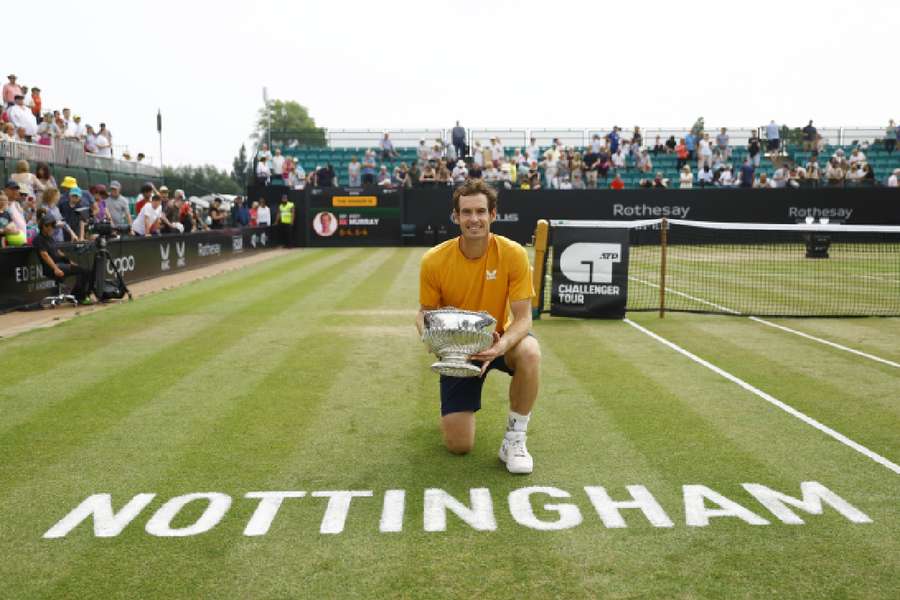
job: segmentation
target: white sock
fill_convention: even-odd
[[[514,432],[526,432],[530,417],[530,413],[527,415],[522,415],[514,411],[510,410],[508,418],[507,431]]]

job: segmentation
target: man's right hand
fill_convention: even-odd
[[[53,272],[55,277],[60,279],[65,277],[63,276],[65,276],[63,271],[57,267],[55,267]]]

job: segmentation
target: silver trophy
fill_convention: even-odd
[[[468,361],[470,356],[478,353],[492,345],[496,319],[486,312],[473,312],[448,307],[424,312],[425,327],[423,340],[440,360],[431,365],[432,370],[443,375],[453,377],[475,377],[480,375],[482,368]]]

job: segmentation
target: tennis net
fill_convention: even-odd
[[[536,313],[549,311],[551,304],[551,277],[554,252],[561,252],[554,242],[554,233],[567,227],[627,229],[627,311],[673,311],[766,316],[900,316],[900,227],[826,224],[802,224],[792,225],[706,222],[669,219],[637,221],[550,221],[548,231],[547,250],[535,276],[541,287]],[[536,237],[536,247],[540,247],[540,225]]]

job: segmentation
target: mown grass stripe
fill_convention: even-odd
[[[97,390],[83,390],[50,407],[36,413],[28,420],[0,436],[0,449],[8,458],[0,464],[0,482],[8,481],[19,473],[54,463],[94,436],[98,435],[138,407],[153,400],[155,392],[190,372],[195,362],[219,353],[228,346],[240,343],[243,333],[279,316],[284,299],[315,290],[315,285],[328,277],[330,268],[342,268],[354,261],[356,253],[351,251],[345,254],[335,254],[315,263],[315,270],[288,285],[282,280],[274,279],[273,289],[262,286],[248,294],[218,321],[201,329],[195,334],[180,342],[174,353],[166,346],[146,359],[148,368],[138,368],[135,373],[146,376],[135,378],[137,386],[115,373],[100,382]],[[251,304],[262,313],[262,318],[247,314],[238,319],[237,314]],[[98,410],[98,390],[104,391],[103,411]],[[192,360],[179,361],[176,356],[187,356]],[[154,368],[167,365],[168,369]],[[0,490],[1,498],[6,490]]]
[[[222,319],[214,320],[212,309],[201,315],[192,316],[176,311],[161,312],[152,308],[127,306],[125,312],[135,310],[138,314],[132,320],[132,327],[122,329],[142,337],[142,342],[132,347],[122,347],[116,344],[101,350],[97,356],[84,356],[83,349],[87,341],[81,337],[97,329],[110,329],[118,319],[114,311],[104,311],[103,316],[98,313],[85,318],[89,323],[79,325],[68,340],[49,343],[45,346],[54,348],[55,353],[45,353],[40,362],[32,367],[31,381],[41,388],[30,393],[28,388],[12,384],[0,398],[0,408],[4,414],[4,423],[0,425],[0,433],[25,422],[38,411],[65,403],[68,398],[82,394],[86,396],[97,396],[139,374],[142,370],[143,361],[167,348],[175,348],[192,333],[198,335],[222,325]],[[155,321],[193,318],[198,324],[193,323],[165,338],[156,340],[152,339],[153,327],[149,325]],[[315,267],[325,255],[312,254],[296,263],[299,267],[294,269],[288,279],[304,275],[306,267]],[[248,304],[268,294],[269,289],[258,283],[250,292],[240,293],[241,288],[235,288],[232,294],[238,294]],[[180,295],[174,291],[169,297],[169,303],[192,302],[192,294]],[[54,372],[53,384],[46,385],[42,382],[48,372]],[[283,281],[271,281],[268,285],[275,287],[283,285]],[[249,271],[245,274],[256,282],[256,273]],[[16,363],[16,352],[10,352],[10,362]],[[150,345],[143,353],[136,349],[143,345]]]
[[[900,337],[900,320],[880,317],[876,318],[830,319],[770,319],[774,322],[797,329],[865,351],[896,362],[900,362],[900,345],[897,341]]]
[[[831,428],[825,425],[732,374],[703,359],[640,325],[626,318],[625,322],[647,335],[698,363],[796,418],[890,470],[896,474],[900,474],[900,465],[873,451]]]
[[[89,352],[73,351],[65,346],[54,348],[53,356],[59,353],[60,361],[56,367],[40,371],[0,391],[0,434],[28,420],[34,413],[83,390],[90,389],[96,394],[102,393],[100,383],[114,372],[125,378],[129,369],[137,369],[140,364],[158,351],[161,345],[173,346],[194,335],[210,323],[211,318],[192,316],[160,316],[145,319],[141,330],[119,338]]]
[[[900,381],[900,373],[895,369],[869,361],[863,361],[776,331],[742,319],[723,318],[712,320],[690,315],[656,320],[646,315],[632,320],[650,324],[655,332],[689,350],[696,349],[705,356],[715,356],[715,364],[783,400],[795,408],[830,426],[884,456],[892,457],[900,453],[896,432],[900,425],[900,409],[894,391]],[[703,339],[702,350],[696,343]]]
[[[25,332],[13,338],[0,341],[0,347],[8,367],[8,384],[13,385],[25,379],[40,374],[85,364],[81,359],[84,348],[102,348],[132,334],[140,334],[147,326],[147,319],[166,317],[183,317],[185,311],[171,311],[173,302],[190,305],[193,301],[210,295],[214,297],[241,293],[271,279],[271,273],[301,268],[327,257],[321,251],[313,250],[282,257],[186,285],[166,293],[147,296],[133,302],[122,303],[101,311],[80,316],[51,328]],[[82,346],[77,353],[64,354],[59,349],[79,342]]]
[[[818,343],[874,361],[883,364],[900,369],[900,363],[899,363],[852,348],[794,329],[766,320],[755,317],[749,317],[752,321],[790,333]]]
[[[368,306],[380,306],[385,298],[390,283],[401,271],[402,265],[406,262],[407,256],[401,249],[396,248],[391,250],[388,259],[380,264],[377,269],[373,270],[365,276],[364,280],[354,286],[355,296],[346,296],[339,302],[335,303],[335,308],[339,309],[358,305],[362,300]]]

